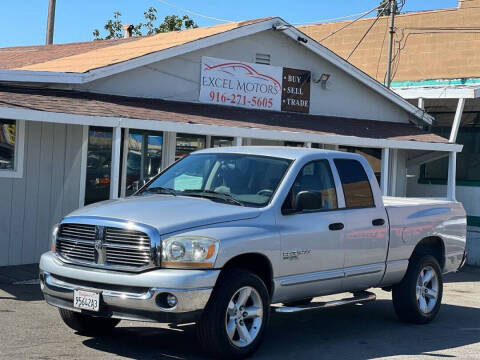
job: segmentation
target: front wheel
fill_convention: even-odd
[[[410,262],[407,272],[401,283],[393,287],[392,292],[392,296],[394,308],[397,315],[402,321],[419,324],[424,324],[433,320],[436,316],[440,308],[443,292],[443,283],[442,274],[438,262],[433,256],[427,255],[421,256],[414,256]]]
[[[207,352],[216,358],[241,359],[249,356],[255,352],[261,343],[269,317],[270,298],[266,286],[258,276],[248,271],[237,269],[225,271],[214,290],[200,321],[197,325],[197,329],[199,340]]]
[[[113,330],[115,326],[117,326],[120,321],[120,319],[105,318],[97,317],[75,312],[70,310],[59,308],[59,312],[62,319],[64,323],[72,329],[83,335],[103,335],[107,334]]]

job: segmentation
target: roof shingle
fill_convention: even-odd
[[[271,18],[265,18],[246,21],[228,23],[173,32],[161,33],[151,36],[135,37],[127,39],[95,41],[84,43],[76,43],[60,45],[21,47],[0,49],[0,69],[60,72],[75,73],[83,73],[98,68],[122,62],[155,52],[167,49],[254,23],[264,21]]]
[[[62,90],[0,86],[0,107],[17,108],[71,114],[108,117],[115,117],[222,126],[255,128],[271,130],[314,133],[318,134],[351,136],[378,139],[403,140],[426,142],[447,143],[447,139],[434,134],[423,131],[411,124],[376,121],[303,114],[253,110],[222,106],[161,100],[157,99],[136,98]]]

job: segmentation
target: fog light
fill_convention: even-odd
[[[176,306],[178,301],[175,295],[171,294],[168,294],[166,299],[169,306],[169,307],[173,307]]]

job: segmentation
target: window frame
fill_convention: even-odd
[[[427,177],[426,174],[426,168],[427,164],[420,165],[419,174],[417,182],[418,184],[437,185],[447,185],[447,175],[445,178],[441,178]],[[459,178],[457,171],[456,186],[479,187],[480,185],[480,180],[471,180]],[[459,131],[459,136],[461,132],[475,133],[480,133],[480,129],[476,127],[470,126],[460,126]],[[458,154],[457,156],[457,165],[458,163]],[[461,151],[465,153],[465,150]],[[447,128],[446,126],[442,128]]]
[[[337,184],[335,177],[334,170],[332,167],[332,162],[325,158],[317,159],[311,160],[305,163],[300,169],[296,175],[294,180],[289,189],[281,204],[282,204],[280,209],[283,216],[288,216],[302,214],[309,214],[316,213],[329,212],[342,210],[345,208],[340,207],[340,199]],[[296,182],[304,168],[310,164],[319,161],[324,161],[328,164],[332,181],[334,186],[337,203],[337,207],[334,209],[327,209],[309,210],[297,211],[292,209],[294,211],[289,211],[290,209],[284,209],[284,205],[288,198]]]
[[[6,170],[0,170],[0,178],[22,178],[23,176],[24,161],[25,147],[25,120],[7,119],[1,119],[6,120],[15,121],[16,130],[15,133],[14,161],[14,168]]]
[[[338,177],[342,191],[342,193],[344,200],[344,207],[340,209],[344,210],[367,209],[375,208],[377,207],[377,203],[375,198],[375,194],[373,190],[371,181],[367,171],[363,163],[357,159],[349,158],[341,158],[337,157],[332,159],[332,162],[338,175]],[[371,194],[373,205],[371,206],[367,206],[347,207],[347,199],[345,190],[344,185],[342,181],[341,176],[336,163],[337,160],[344,161],[346,160],[351,161],[356,161],[361,166],[364,171],[366,178],[368,182]]]

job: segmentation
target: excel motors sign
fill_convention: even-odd
[[[310,100],[310,72],[301,70],[289,69],[279,67],[206,57],[202,57],[200,93],[199,101],[205,103],[275,111],[293,111],[308,112]],[[302,91],[305,96],[301,96]],[[302,77],[298,76],[301,72]]]

